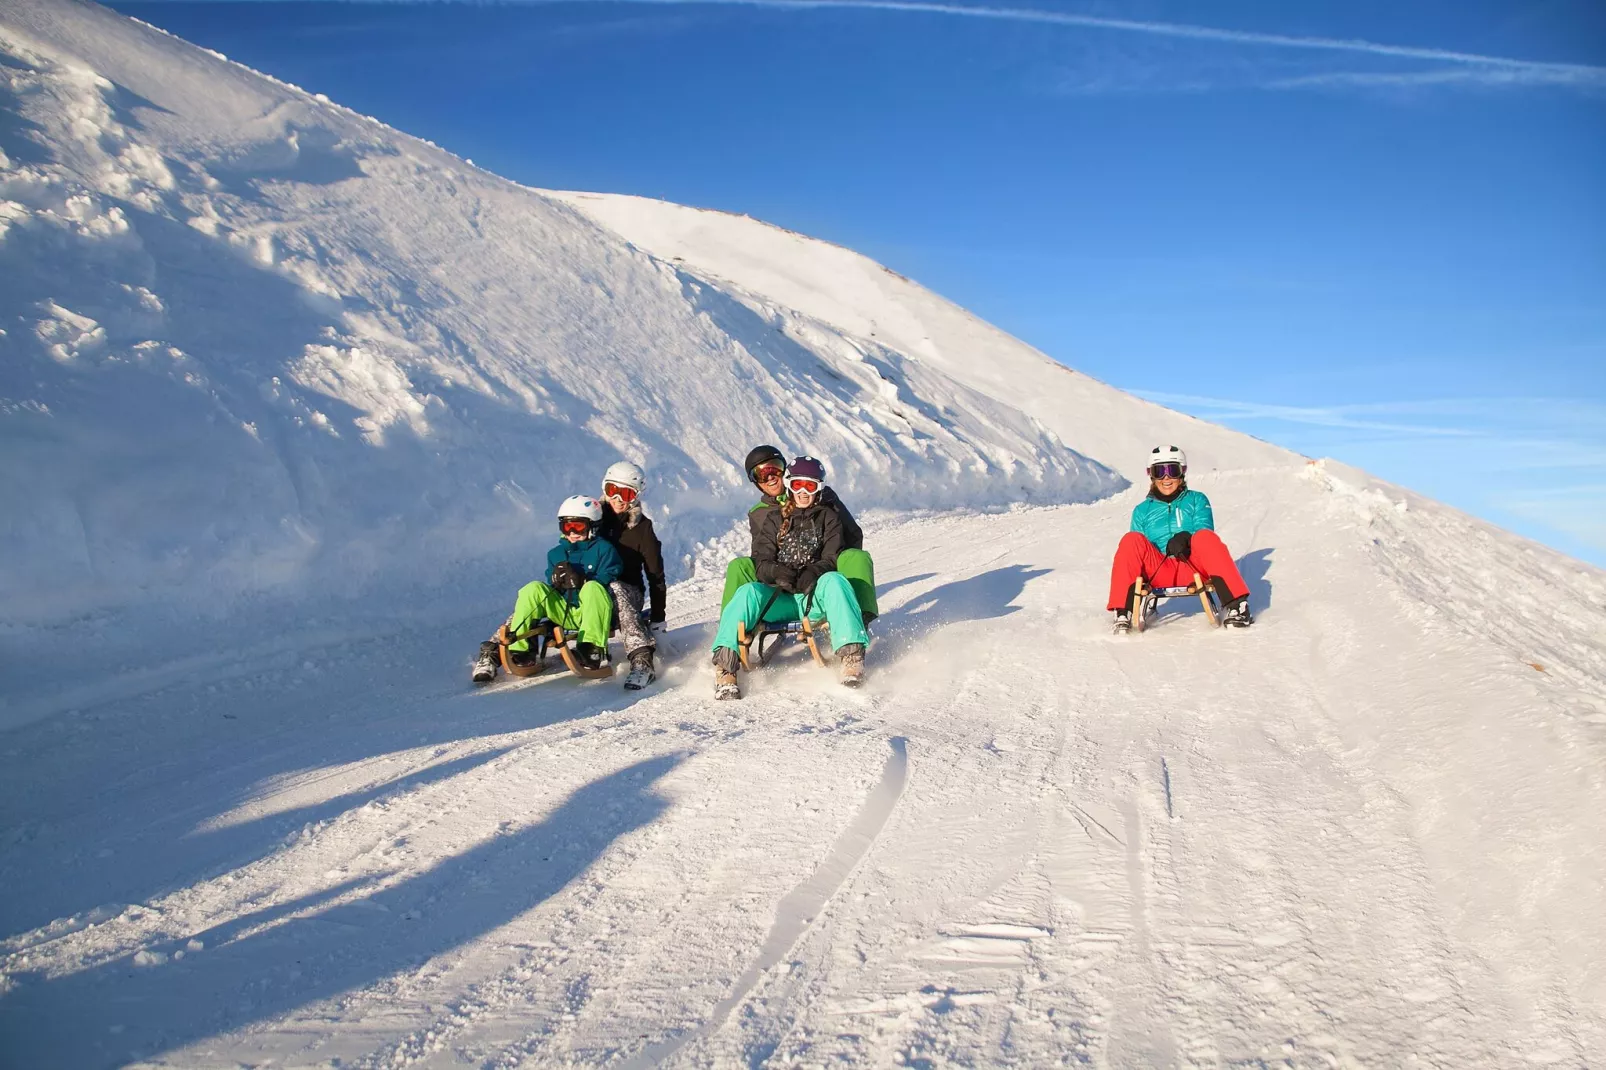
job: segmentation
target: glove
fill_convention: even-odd
[[[1191,534],[1185,531],[1174,534],[1168,542],[1165,548],[1165,552],[1168,557],[1176,558],[1182,560],[1189,560],[1191,551]]]
[[[792,566],[777,564],[774,569],[774,581],[771,585],[784,592],[795,593],[798,589],[797,584],[800,570]]]
[[[561,561],[553,568],[551,585],[553,589],[561,593],[570,593],[579,591],[585,582],[585,576],[582,570],[567,561]]]
[[[804,567],[799,573],[796,583],[796,591],[801,594],[812,590],[820,578],[828,570],[816,564]]]

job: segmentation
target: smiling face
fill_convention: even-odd
[[[773,466],[773,475],[770,468],[762,468],[757,475],[755,482],[763,494],[773,497],[777,496],[782,492],[784,484],[784,470],[777,466]]]
[[[1175,493],[1181,486],[1183,480],[1179,477],[1169,477],[1165,478],[1156,478],[1152,480],[1153,486],[1160,494],[1168,496]]]
[[[805,490],[792,490],[791,497],[795,505],[800,508],[806,508],[810,506],[815,499],[816,495],[815,491]]]

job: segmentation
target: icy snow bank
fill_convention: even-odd
[[[240,592],[360,591],[378,577],[439,575],[477,559],[537,556],[553,530],[551,511],[566,494],[593,489],[605,464],[626,456],[649,468],[651,508],[675,558],[728,529],[750,497],[739,459],[760,440],[820,455],[856,509],[1085,501],[1122,487],[1120,476],[1072,450],[1030,415],[905,350],[788,309],[763,306],[631,246],[566,205],[482,172],[437,149],[99,7],[27,0],[0,15],[0,107],[6,112],[0,167],[0,490],[9,506],[0,524],[0,590],[10,618],[49,622],[85,608],[168,599],[215,602]]]

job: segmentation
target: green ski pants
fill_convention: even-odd
[[[512,635],[527,631],[537,621],[546,619],[575,634],[578,640],[599,647],[605,647],[611,629],[614,607],[608,588],[595,581],[587,581],[579,591],[579,607],[571,606],[564,597],[543,581],[533,581],[519,590],[513,614],[508,627]],[[510,645],[509,649],[521,652],[528,650],[529,642],[524,640]]]
[[[847,579],[864,616],[871,619],[878,615],[873,561],[868,553],[859,549],[846,549],[839,552],[835,570]],[[730,602],[736,591],[746,584],[756,582],[755,567],[750,557],[740,557],[733,560],[728,567],[721,602],[722,611]]]
[[[744,624],[750,635],[757,628],[760,614],[774,592],[775,597],[763,619],[770,622],[800,621],[802,615],[801,602],[804,596],[778,591],[767,585],[753,582],[740,587],[722,611],[713,649],[724,647],[734,650],[738,649],[738,622]],[[809,599],[808,617],[811,622],[826,621],[833,651],[851,643],[868,644],[868,636],[863,625],[862,613],[848,580],[838,571],[820,576]]]

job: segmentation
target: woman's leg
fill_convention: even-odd
[[[641,619],[641,611],[646,592],[639,586],[621,581],[615,581],[609,585],[617,609],[618,629],[624,641],[626,655],[631,656],[643,650],[649,650],[655,648],[655,641],[648,627]]]
[[[861,549],[848,548],[841,551],[837,559],[837,569],[849,582],[865,620],[874,619],[878,614],[875,586],[873,561],[868,553]]]
[[[759,622],[760,613],[764,613],[764,620],[774,622],[792,621],[799,618],[796,596],[783,592],[776,592],[769,585],[753,582],[744,585],[736,591],[722,613],[713,646],[714,651],[724,648],[734,650],[738,648],[738,623],[744,625],[748,634],[752,635]],[[767,612],[763,609],[773,593],[775,597]]]
[[[1234,601],[1248,595],[1248,589],[1228,549],[1216,533],[1210,530],[1200,530],[1191,535],[1191,562],[1205,577],[1217,577],[1224,581]]]
[[[864,628],[862,614],[852,586],[840,572],[828,572],[821,576],[815,585],[810,601],[808,614],[811,621],[825,620],[829,628],[833,652],[849,644],[868,644],[868,636]]]
[[[749,583],[756,582],[756,573],[754,563],[750,557],[739,557],[732,560],[727,567],[725,582],[722,594],[721,607],[722,612],[740,588]]]
[[[1129,592],[1134,582],[1141,576],[1147,579],[1152,577],[1164,559],[1162,554],[1147,537],[1140,532],[1128,532],[1120,539],[1112,565],[1108,610],[1129,608]]]
[[[607,587],[594,580],[586,582],[580,589],[578,618],[579,626],[577,638],[579,642],[589,643],[600,650],[605,649],[614,614],[614,605]]]

